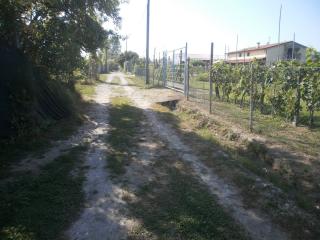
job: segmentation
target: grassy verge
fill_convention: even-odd
[[[129,99],[125,97],[116,97],[111,100],[112,105],[109,111],[110,117],[109,121],[111,129],[107,138],[107,142],[111,147],[110,153],[108,156],[108,166],[112,173],[116,175],[123,174],[125,171],[125,167],[128,163],[130,155],[130,149],[135,146],[134,137],[138,132],[141,125],[142,114],[142,110],[134,107]]]
[[[9,173],[8,168],[17,161],[29,154],[36,156],[40,156],[51,147],[52,141],[60,140],[64,140],[74,134],[83,121],[82,115],[83,113],[83,109],[86,109],[88,102],[83,101],[80,96],[87,98],[92,97],[95,93],[95,85],[85,85],[78,83],[75,85],[76,93],[72,94],[74,105],[74,112],[67,118],[57,121],[51,120],[43,121],[41,125],[34,129],[28,134],[24,136],[19,136],[12,140],[8,139],[2,140],[0,138],[0,145],[4,147],[0,147],[0,179],[7,177]]]
[[[121,80],[119,76],[114,76],[112,80],[111,84],[117,85],[121,85]]]
[[[158,81],[156,80],[154,80],[155,82],[154,86],[152,83],[152,77],[150,80],[150,84],[148,85],[146,85],[145,81],[145,77],[141,76],[127,75],[126,78],[129,82],[129,85],[134,86],[141,88],[148,89],[155,87],[160,87],[162,86],[158,86]]]
[[[294,127],[289,123],[280,118],[275,118],[269,115],[264,115],[256,111],[254,114],[254,131],[260,134],[268,137],[272,140],[283,144],[287,146],[292,150],[316,156],[320,154],[320,144],[318,140],[320,137],[320,129],[310,129],[306,127]],[[247,108],[242,109],[235,105],[227,103],[219,102],[213,102],[213,114],[217,115],[225,120],[230,123],[244,129],[248,129],[249,116],[249,112]]]
[[[254,207],[262,209],[272,216],[276,221],[293,233],[294,239],[316,239],[320,234],[316,227],[318,223],[318,214],[315,210],[314,193],[319,192],[315,187],[311,192],[302,185],[308,180],[310,184],[310,175],[299,175],[300,171],[292,174],[293,168],[288,169],[284,167],[278,171],[274,171],[270,165],[269,159],[265,153],[265,147],[257,143],[239,142],[238,136],[221,124],[202,115],[195,110],[187,108],[179,108],[178,111],[171,112],[167,108],[160,106],[154,106],[158,113],[159,117],[172,126],[182,138],[186,142],[188,143],[206,165],[214,169],[222,177],[234,183],[239,187],[243,194],[245,203],[250,207]],[[284,192],[271,191],[273,190],[266,185],[256,182],[256,177],[252,173],[256,174],[266,179],[282,189]],[[310,215],[306,215],[300,211],[285,207],[293,199],[302,209],[303,207]],[[315,180],[311,178],[311,183],[316,184]]]
[[[82,183],[84,179],[83,172],[79,170],[78,174],[71,174],[81,161],[81,153],[87,148],[83,147],[75,147],[68,153],[59,157],[49,164],[44,167],[39,175],[34,176],[27,173],[17,176],[13,182],[0,185],[0,213],[0,239],[21,240],[29,240],[62,239],[62,233],[74,219],[80,211],[84,196],[82,189]]]
[[[224,211],[217,203],[215,198],[210,194],[206,186],[200,184],[198,179],[191,174],[192,170],[180,160],[178,156],[168,151],[166,154],[161,156],[156,164],[155,168],[161,173],[155,181],[149,183],[141,188],[137,193],[137,200],[129,204],[129,208],[132,214],[141,221],[142,225],[132,233],[131,239],[188,239],[192,240],[199,239],[203,240],[208,239],[247,239],[246,234]]]
[[[192,76],[190,79],[190,93],[191,97],[199,98],[202,99],[209,100],[209,82],[205,81],[199,81]],[[213,97],[214,103],[212,104],[223,106],[228,109],[230,108],[234,109],[235,113],[242,112],[242,110],[238,104],[234,104],[235,97],[232,93],[230,96],[229,102],[226,102],[226,98],[221,100],[216,98],[215,93]],[[299,125],[301,126],[308,127],[308,122],[309,114],[305,102],[301,101],[301,107]],[[320,111],[315,111],[314,116],[314,125],[313,130],[320,132]],[[258,121],[260,117],[263,118],[273,119],[273,116],[271,114],[265,115],[260,114],[260,110],[257,109],[254,113],[257,117],[256,125],[259,125]],[[275,122],[281,122],[287,125],[289,125],[287,121],[282,117],[277,116]],[[250,100],[248,95],[244,99],[244,106],[249,107],[249,102]],[[271,107],[269,101],[265,107],[270,113]],[[255,129],[258,131],[263,130],[263,126],[260,125]],[[220,86],[220,94],[223,92]],[[246,119],[248,115],[246,115],[242,120]],[[246,112],[249,112],[246,108]],[[244,124],[247,125],[247,123]],[[239,102],[239,97],[238,100]]]
[[[76,91],[80,93],[80,95],[84,97],[88,97],[90,98],[94,96],[95,94],[95,86],[97,85],[93,84],[89,84],[77,83],[75,86]]]

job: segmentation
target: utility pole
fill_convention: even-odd
[[[213,88],[213,80],[212,71],[213,59],[213,55],[214,43],[212,42],[211,44],[210,59],[209,77],[209,82],[210,86],[209,93],[209,113],[212,114],[212,104]]]
[[[279,53],[280,47],[280,39],[281,27],[281,23],[282,9],[282,5],[281,3],[280,10],[279,18],[278,33],[278,62],[280,59]]]
[[[282,5],[281,3],[280,10],[279,19],[278,34],[278,45],[280,43],[280,39],[281,27],[281,21],[282,9]]]
[[[127,41],[129,36],[127,34],[124,38],[125,42],[126,40],[125,56],[125,63],[124,64],[125,72],[128,72],[128,68],[127,53]]]
[[[237,64],[238,56],[238,52],[237,54],[238,48],[238,35],[237,33],[236,44],[236,62]]]
[[[150,13],[150,0],[147,0],[147,22],[146,39],[146,62],[145,66],[146,74],[146,83],[148,86],[149,82],[149,29]]]
[[[295,57],[294,55],[295,45],[295,32],[293,35],[292,51],[292,61]]]
[[[127,52],[127,43],[128,37],[127,35],[125,41],[126,39],[126,54]]]

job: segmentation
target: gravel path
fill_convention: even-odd
[[[157,149],[160,143],[154,139],[157,137],[168,146],[170,151],[178,152],[181,158],[190,165],[195,174],[206,184],[211,192],[236,221],[243,225],[251,237],[258,240],[263,239],[269,240],[280,239],[288,239],[287,235],[276,226],[272,224],[271,220],[256,209],[246,209],[236,188],[220,179],[212,170],[206,167],[190,149],[169,126],[158,119],[156,114],[151,108],[152,104],[162,98],[173,98],[175,95],[166,90],[154,90],[158,95],[153,97],[143,94],[147,91],[129,85],[124,75],[119,72],[108,76],[107,82],[100,84],[96,87],[96,95],[93,104],[88,113],[88,122],[82,126],[76,134],[68,140],[59,142],[45,154],[45,159],[41,161],[31,158],[21,162],[21,167],[30,166],[30,170],[36,170],[41,166],[37,163],[46,164],[71,147],[85,142],[89,144],[89,149],[85,155],[84,167],[86,171],[86,178],[83,188],[86,198],[83,211],[78,218],[65,233],[66,237],[71,240],[114,240],[127,239],[131,232],[140,227],[140,222],[136,219],[128,217],[126,197],[134,198],[134,192],[147,181],[153,178],[154,170],[152,166],[157,159]],[[109,128],[108,119],[108,110],[111,98],[115,96],[125,96],[130,98],[137,107],[142,109],[148,122],[145,126],[146,130],[141,131],[141,142],[129,166],[126,167],[126,173],[117,180],[111,178],[107,168],[108,146],[106,140]],[[121,86],[110,84],[116,75],[121,81]]]
[[[192,168],[197,175],[208,187],[212,194],[216,196],[219,202],[231,215],[239,223],[247,230],[252,239],[258,240],[263,239],[267,240],[284,239],[288,239],[287,235],[278,227],[272,223],[269,217],[263,214],[257,209],[246,209],[242,201],[240,194],[235,187],[227,183],[220,178],[210,169],[203,165],[196,155],[191,152],[189,147],[185,145],[169,126],[158,120],[156,114],[150,109],[152,101],[149,99],[142,98],[137,89],[127,85],[129,84],[122,73],[115,74],[120,77],[121,83],[127,94],[134,102],[136,106],[145,110],[145,114],[150,122],[151,122],[153,131],[165,142],[169,143],[170,148],[175,151],[180,153],[182,159],[190,164]]]
[[[108,131],[108,112],[109,98],[112,93],[112,86],[108,84],[99,84],[96,89],[95,106],[90,114],[92,119],[97,123],[91,135],[91,145],[85,159],[85,167],[88,169],[86,175],[86,180],[84,184],[84,190],[86,197],[85,208],[79,219],[71,226],[67,233],[69,239],[76,240],[92,240],[125,239],[128,231],[128,226],[131,226],[131,220],[124,217],[120,210],[125,209],[125,203],[122,199],[122,195],[126,192],[120,186],[112,182],[108,172],[106,156],[107,156],[107,147],[105,141]],[[111,82],[112,76],[106,81]]]

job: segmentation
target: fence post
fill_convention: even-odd
[[[250,110],[249,123],[249,129],[251,133],[253,130],[253,70],[252,63],[250,63],[250,108],[249,112]]]
[[[300,91],[300,81],[301,71],[301,67],[299,67],[299,69],[297,70],[299,70],[297,78],[297,85],[296,94],[295,107],[294,111],[293,126],[297,127],[299,120],[300,103],[301,94]],[[293,68],[291,72],[292,73],[294,73]]]
[[[212,96],[213,80],[212,72],[213,58],[213,43],[212,41],[211,46],[210,58],[209,75],[209,82],[210,86],[209,93],[209,113],[212,114]]]
[[[179,67],[177,76],[179,83],[181,83],[182,77],[182,50],[180,50],[179,55]]]
[[[163,73],[162,76],[163,80],[162,78],[163,82],[165,88],[166,86],[166,81],[167,65],[167,53],[165,52],[163,52],[163,70],[162,68]]]
[[[190,58],[188,58],[187,61],[187,69],[186,82],[187,80],[186,87],[187,85],[186,90],[187,101],[188,99],[189,101],[189,73],[190,75],[189,71],[190,67],[189,69],[190,63]]]
[[[171,69],[172,73],[172,82],[174,88],[175,71],[175,50],[173,50],[172,61],[172,65]]]
[[[160,78],[162,77],[161,70],[162,72],[162,67],[163,63],[161,66],[161,54],[159,50],[159,56],[158,65],[159,71],[158,82],[158,86],[160,86]]]
[[[184,65],[185,63],[184,70],[184,92],[185,96],[187,96],[188,98],[189,88],[189,84],[188,69],[189,69],[188,64],[188,46],[187,42],[185,46],[185,50]]]
[[[156,55],[155,57],[156,52],[156,48],[154,48],[153,63],[153,73],[152,84],[154,87],[155,74],[156,62],[155,64],[156,59]]]

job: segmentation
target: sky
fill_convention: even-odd
[[[209,54],[210,50],[210,43],[214,41],[214,55],[224,55],[225,47],[231,51],[236,49],[236,40],[238,34],[238,49],[257,45],[257,41],[264,45],[268,42],[273,43],[278,41],[278,26],[280,6],[282,3],[282,13],[280,41],[292,40],[295,32],[295,38],[298,43],[320,50],[320,0],[315,0],[195,0],[150,0],[150,57],[152,57],[155,47],[157,53],[166,50],[171,50],[184,46],[187,41],[188,45],[188,52],[196,54]],[[145,55],[146,37],[146,12],[147,0],[129,0],[129,3],[121,4],[120,9],[120,15],[122,18],[121,28],[119,30],[122,35],[128,35],[128,50],[135,51],[141,56]],[[123,40],[122,45],[122,50],[125,51],[125,43]]]

